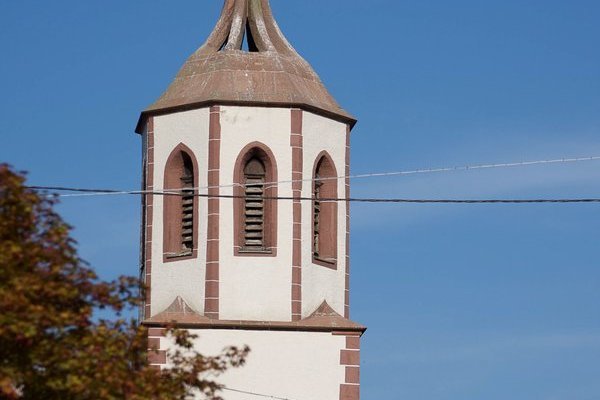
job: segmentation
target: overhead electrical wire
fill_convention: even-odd
[[[317,179],[320,181],[350,179],[358,179],[380,177],[384,177],[403,176],[421,174],[464,171],[490,169],[507,168],[548,164],[567,163],[600,160],[600,156],[592,156],[588,157],[565,158],[505,163],[468,165],[461,166],[420,169],[412,170],[377,173],[370,173],[346,176],[329,177]],[[314,179],[304,179],[300,180],[291,180],[265,183],[265,185],[274,185],[284,183],[311,182]],[[217,187],[227,187],[236,186],[236,184],[231,185],[219,186]]]
[[[223,387],[222,390],[238,393],[243,394],[259,397],[271,399],[276,400],[294,400],[290,398],[279,397],[273,395],[269,395],[247,391],[236,389],[225,387]]]
[[[200,194],[194,194],[195,197],[208,198],[239,199],[255,199],[268,200],[309,201],[319,200],[321,203],[334,202],[377,203],[420,203],[473,204],[503,204],[552,203],[600,203],[600,198],[569,198],[547,199],[421,199],[399,198],[319,198],[296,196],[264,196],[242,195],[222,195]],[[188,188],[179,190],[159,191],[147,192],[143,191],[126,193],[132,195],[190,196]],[[35,190],[56,190],[58,188],[38,186],[30,186],[27,188]],[[89,189],[63,188],[72,191],[89,191]]]
[[[445,172],[479,170],[486,169],[564,163],[569,163],[585,161],[600,160],[600,156],[593,156],[589,157],[567,158],[507,163],[471,165],[428,169],[423,169],[378,173],[374,173],[321,178],[315,179],[319,181],[384,177]],[[325,199],[321,198],[320,201],[331,202],[393,203],[421,203],[482,204],[505,203],[519,204],[530,203],[600,203],[600,198],[592,198],[534,199],[417,199],[395,198],[333,198]],[[54,194],[59,197],[81,197],[115,195],[181,195],[181,190],[166,190],[162,191],[150,190],[125,190],[76,188],[53,186],[28,186],[28,188],[35,190],[66,192],[73,192]],[[256,184],[249,185],[239,184],[228,184],[224,185],[190,188],[185,188],[185,192],[222,188],[256,186]],[[270,200],[289,200],[312,201],[316,199],[310,197],[278,196],[270,197],[264,195],[261,199]],[[259,185],[267,188],[287,183],[306,182],[312,182],[314,178],[298,180],[286,180],[262,183]],[[246,198],[246,196],[224,195],[220,194],[216,195],[197,193],[194,196],[209,198]]]
[[[352,179],[358,179],[423,174],[433,173],[465,171],[526,166],[563,163],[572,163],[576,162],[600,160],[600,156],[591,156],[587,157],[565,158],[506,163],[466,165],[461,166],[410,170],[378,173],[369,173],[345,176],[327,177],[316,179],[319,181]],[[78,192],[78,194],[61,194],[60,197],[83,197],[88,196],[142,194],[151,194],[152,191],[136,190],[85,189],[77,189],[65,187],[30,186],[30,188],[44,190],[51,188],[49,190]],[[315,179],[310,178],[306,179],[273,181],[260,184],[267,187],[284,184],[288,184],[302,182],[310,182]],[[243,187],[248,185],[232,183],[223,185],[188,188],[188,190],[205,190],[219,188]]]

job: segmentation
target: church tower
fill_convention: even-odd
[[[327,199],[349,198],[349,180],[339,176],[349,176],[349,134],[356,120],[336,103],[309,64],[296,52],[283,35],[273,17],[269,0],[225,0],[221,16],[205,44],[192,54],[163,95],[141,114],[136,131],[143,137],[143,187],[149,192],[171,191],[179,195],[145,194],[143,203],[141,275],[148,288],[142,319],[149,330],[149,343],[161,350],[151,354],[151,364],[167,366],[170,339],[164,336],[164,326],[172,321],[198,335],[197,350],[207,354],[218,353],[228,345],[247,345],[252,349],[245,367],[228,371],[219,379],[229,389],[291,399],[359,400],[359,370],[360,338],[367,328],[349,320],[349,203]],[[227,400],[248,399],[248,394],[232,391],[223,393]]]

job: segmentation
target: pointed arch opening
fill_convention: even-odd
[[[198,199],[197,195],[198,179],[198,169],[196,160],[192,152],[186,145],[179,144],[171,153],[166,163],[164,177],[164,190],[174,192],[164,196],[163,223],[163,258],[165,262],[197,257],[198,237]]]
[[[322,152],[317,158],[313,170],[312,201],[312,244],[313,262],[330,268],[336,268],[337,264],[337,238],[338,222],[337,218],[338,210],[338,202],[331,200],[338,198],[338,185],[336,168],[331,158],[327,152]]]
[[[241,152],[237,159],[234,172],[234,181],[236,185],[234,189],[234,255],[239,256],[275,256],[277,249],[277,201],[272,198],[277,197],[277,185],[271,183],[277,181],[277,169],[274,157],[270,149],[261,143],[255,142],[246,146]]]

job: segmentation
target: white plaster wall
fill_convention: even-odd
[[[152,315],[156,315],[168,307],[177,296],[181,296],[191,308],[202,314],[204,309],[205,275],[206,268],[207,212],[207,198],[199,198],[198,206],[198,257],[194,259],[163,263],[163,196],[154,196],[151,293],[151,305]],[[209,109],[206,108],[154,117],[154,188],[159,191],[164,188],[164,175],[165,165],[170,154],[181,142],[191,149],[198,163],[198,177],[199,187],[207,187],[208,154]]]
[[[344,315],[344,306],[346,258],[346,202],[338,202],[337,263],[337,271],[312,262],[312,203],[305,200],[302,204],[302,316],[307,318],[325,299],[339,315]],[[343,176],[345,172],[346,154],[346,125],[342,123],[308,112],[304,112],[303,125],[304,162],[303,169],[303,179],[311,179],[315,162],[319,154],[323,151],[327,151],[333,160],[338,176]],[[312,197],[312,186],[310,182],[303,182],[302,197]],[[338,182],[338,197],[345,197],[345,180],[341,178]]]
[[[291,201],[279,201],[278,206],[277,237],[277,257],[234,257],[234,238],[233,201],[229,199],[221,199],[220,212],[220,319],[226,319],[287,321],[291,320],[291,281],[292,205]],[[221,106],[221,160],[220,181],[222,185],[233,184],[235,163],[243,148],[250,143],[257,141],[267,146],[274,155],[278,173],[278,180],[291,180],[292,162],[290,141],[291,121],[290,109],[275,108]],[[292,196],[291,184],[283,184],[278,187],[278,196]],[[221,194],[229,195],[233,194],[233,188],[221,188]]]
[[[248,345],[251,350],[245,366],[227,371],[216,380],[229,388],[258,393],[284,398],[297,399],[333,400],[339,399],[339,387],[345,380],[345,367],[340,365],[340,351],[346,347],[345,336],[335,336],[330,333],[307,332],[226,330],[191,330],[191,333],[198,335],[194,349],[206,355],[218,355],[224,347],[234,345],[239,346]],[[221,396],[228,400],[249,400],[248,395],[228,391],[224,391]],[[161,349],[167,349],[174,344],[170,338],[161,338]]]
[[[232,199],[220,199],[220,318],[228,320],[258,320],[287,321],[291,320],[292,201],[278,202],[277,257],[234,257],[233,204]],[[290,144],[291,114],[288,108],[270,108],[221,106],[221,160],[220,185],[228,185],[233,183],[235,161],[244,147],[251,142],[260,141],[272,151],[278,171],[278,181],[292,180],[292,150]],[[163,263],[163,197],[154,196],[152,264],[152,316],[162,311],[179,295],[201,315],[204,311],[207,203],[205,198],[199,198],[198,259]],[[325,299],[340,315],[344,314],[346,204],[338,204],[338,258],[337,271],[312,263],[312,206],[310,202],[302,202],[302,258],[303,262],[302,281],[303,317],[308,317]],[[168,156],[179,143],[183,143],[193,151],[198,163],[200,188],[207,186],[209,120],[209,108],[155,117],[154,123],[155,139],[155,152],[154,185],[156,190],[163,189],[164,169]],[[308,179],[312,176],[315,159],[324,149],[331,155],[339,176],[345,173],[346,125],[308,112],[303,112],[304,171],[304,178]],[[279,184],[278,196],[292,196],[291,183]],[[345,181],[338,180],[338,197],[345,197]],[[310,182],[304,182],[302,196],[312,196]],[[233,195],[233,188],[221,188],[221,194]]]

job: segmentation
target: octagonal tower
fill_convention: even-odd
[[[359,341],[366,328],[349,320],[349,208],[347,202],[330,200],[349,197],[349,176],[349,137],[356,120],[338,105],[308,63],[290,45],[275,22],[268,0],[226,0],[219,21],[204,45],[189,58],[165,93],[141,114],[136,131],[143,136],[143,186],[149,192],[170,192],[176,195],[146,194],[143,204],[141,274],[148,288],[142,323],[149,327],[150,343],[161,350],[151,355],[152,363],[166,367],[171,340],[164,336],[164,326],[171,321],[200,335],[196,348],[205,353],[217,352],[227,345],[250,345],[252,352],[244,368],[226,373],[222,381],[228,388],[286,398],[359,399]],[[245,399],[241,393],[227,392],[227,400]]]

